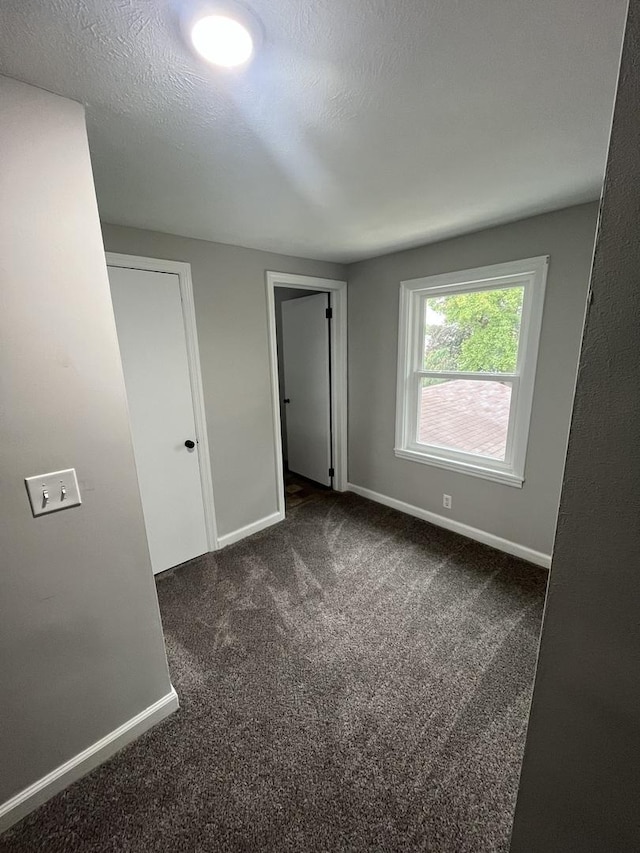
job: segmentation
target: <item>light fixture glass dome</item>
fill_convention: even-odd
[[[252,36],[247,27],[233,18],[223,14],[210,14],[201,18],[194,23],[191,30],[191,40],[196,50],[204,59],[213,64],[228,68],[244,65],[254,53],[254,42]]]

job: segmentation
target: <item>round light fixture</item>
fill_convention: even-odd
[[[254,41],[248,28],[241,22],[224,14],[209,14],[196,21],[191,28],[191,40],[197,52],[207,61],[222,67],[231,68],[245,64],[250,58],[254,50]]]

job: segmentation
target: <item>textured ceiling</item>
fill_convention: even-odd
[[[311,257],[348,261],[430,241],[594,198],[600,193],[627,0],[249,0],[264,25],[265,39],[255,62],[242,73],[217,72],[195,58],[182,40],[177,15],[185,2],[159,0],[0,0],[0,72],[86,103],[99,207],[105,221]]]

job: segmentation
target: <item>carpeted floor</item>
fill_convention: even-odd
[[[507,850],[521,758],[546,579],[545,571],[351,494],[332,494],[293,509],[284,523],[228,548],[185,565],[157,582],[173,681],[181,700],[181,710],[1,837],[1,851],[119,851],[279,851],[354,851],[463,853]]]

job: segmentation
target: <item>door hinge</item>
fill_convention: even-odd
[[[330,307],[326,309],[325,315],[327,319],[332,319],[333,314],[332,313],[332,308]]]
[[[333,467],[332,467],[330,468],[329,469],[329,477],[331,478],[335,476],[335,471]]]

